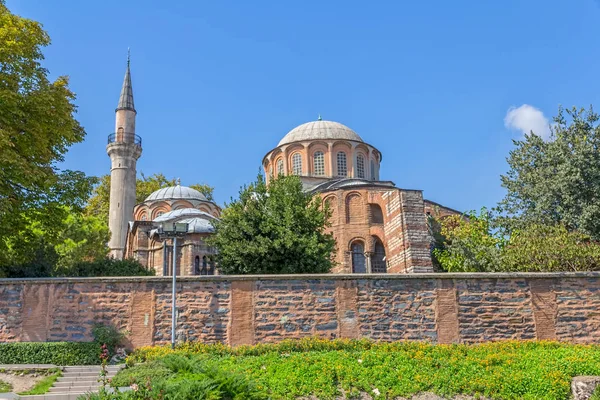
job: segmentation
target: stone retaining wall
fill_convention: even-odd
[[[437,343],[476,342],[515,339],[534,339],[557,340],[578,343],[600,343],[600,273],[564,273],[560,274],[445,274],[244,276],[185,277],[178,280],[178,340],[228,343],[232,345],[262,343],[313,336],[328,338],[367,338],[386,341],[419,340]],[[110,324],[128,331],[132,346],[169,343],[171,327],[171,278],[136,277],[131,278],[7,279],[0,279],[0,342],[29,341],[86,341],[91,339],[91,328],[96,323]]]

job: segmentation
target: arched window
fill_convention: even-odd
[[[194,266],[194,275],[200,275],[200,257],[198,256],[195,257]]]
[[[318,151],[314,153],[313,160],[313,174],[317,176],[321,176],[325,175],[324,157],[324,153],[322,151]]]
[[[346,177],[347,175],[347,162],[346,153],[344,152],[338,152],[337,155],[337,176],[340,177]]]
[[[377,204],[369,204],[371,216],[371,223],[376,224],[383,224],[384,220],[383,219],[383,215],[381,207]]]
[[[284,163],[282,158],[279,158],[277,161],[277,171],[276,171],[278,175],[283,175],[284,173]]]
[[[143,213],[141,217],[141,221],[146,221],[147,219],[147,214],[145,213]]]
[[[376,180],[375,169],[375,164],[374,160],[371,160],[370,164],[370,168],[371,180]]]
[[[213,257],[209,257],[209,264],[208,275],[214,275],[215,273],[215,261]]]
[[[381,241],[377,237],[373,237],[375,242],[374,248],[374,252],[371,258],[371,269],[372,273],[387,273],[387,267],[385,249]]]
[[[357,157],[357,175],[356,177],[364,179],[365,177],[365,162],[364,157],[362,154],[358,154]]]
[[[301,154],[299,153],[295,153],[292,157],[293,174],[297,175],[301,175],[302,173],[302,161]]]
[[[208,269],[207,256],[203,256],[202,259],[202,268],[200,274],[201,275],[208,275]]]
[[[271,179],[274,175],[274,170],[272,164],[269,168],[269,176]]]
[[[367,273],[366,266],[366,260],[364,252],[364,245],[360,242],[355,242],[351,245],[352,259],[352,273]]]

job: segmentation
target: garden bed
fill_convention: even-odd
[[[141,348],[128,359],[129,368],[119,373],[112,382],[116,386],[135,384],[138,390],[191,390],[206,384],[207,380],[221,379],[231,382],[238,382],[238,389],[251,388],[252,393],[244,398],[298,399],[303,398],[334,399],[343,395],[347,398],[354,397],[406,398],[421,393],[431,393],[448,398],[459,395],[499,399],[569,399],[572,377],[582,375],[600,375],[600,345],[576,345],[551,342],[504,342],[475,345],[434,345],[422,343],[376,343],[365,341],[329,341],[312,339],[273,345],[231,348],[221,345],[184,344],[174,351],[166,347]]]
[[[0,371],[0,393],[4,393],[9,392],[23,394],[42,394],[47,392],[48,390],[60,375],[60,370],[56,368],[51,369],[37,370],[14,370]]]

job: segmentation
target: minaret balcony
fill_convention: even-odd
[[[116,133],[111,133],[108,137],[108,144],[119,143],[125,143],[132,144],[136,145],[140,147],[142,146],[142,140],[140,136],[133,133],[118,132]]]

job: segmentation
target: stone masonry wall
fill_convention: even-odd
[[[426,274],[250,276],[243,277],[223,276],[177,278],[177,341],[220,342],[233,345],[262,343],[316,336],[324,338],[367,338],[384,341],[415,340],[436,343],[465,343],[517,339],[537,339],[567,341],[577,343],[600,343],[600,273],[564,273],[560,274]],[[0,342],[31,341],[91,341],[91,329],[95,323],[109,324],[128,331],[131,347],[170,342],[171,314],[171,278],[153,277],[93,278],[0,280]]]

